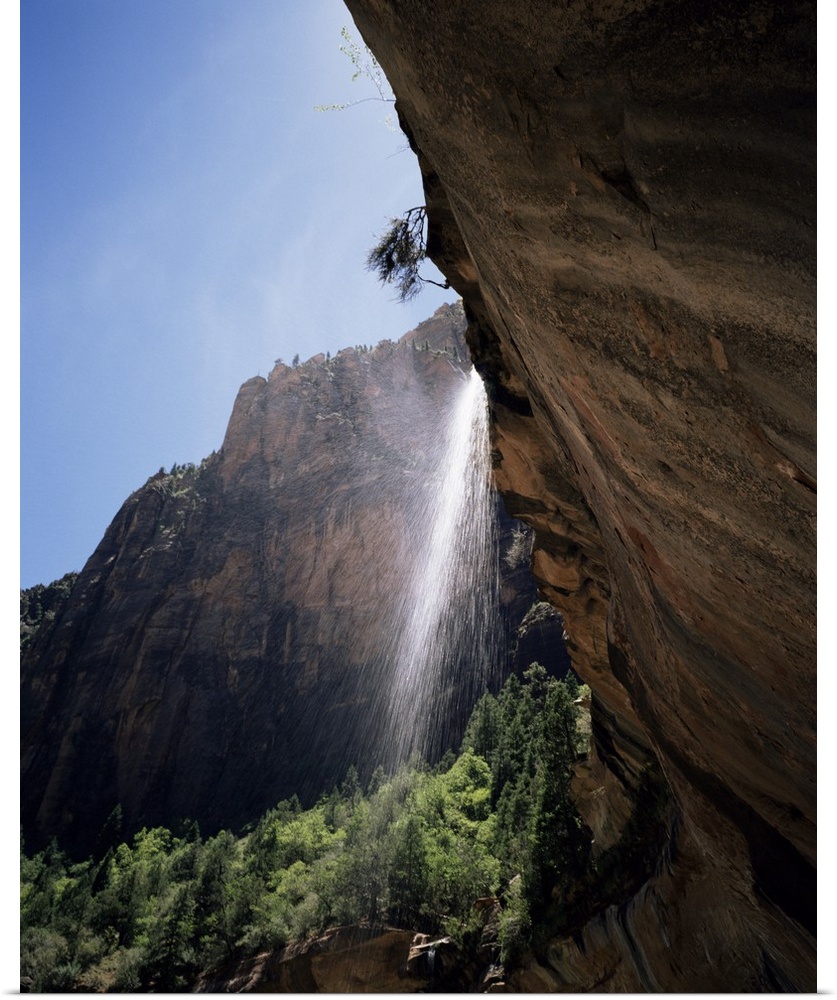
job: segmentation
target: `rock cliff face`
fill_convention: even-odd
[[[422,166],[430,223],[428,250],[467,304],[472,352],[491,387],[498,481],[510,512],[536,528],[534,567],[545,594],[565,615],[574,665],[593,688],[598,781],[617,819],[646,762],[659,761],[676,802],[656,871],[643,885],[535,955],[517,977],[520,989],[731,990],[814,988],[815,743],[814,560],[815,471],[814,4],[740,0],[698,5],[662,0],[594,0],[590,3],[346,0],[359,28],[394,86],[400,118]],[[590,792],[591,825],[605,830],[607,808]]]
[[[275,951],[264,952],[198,981],[193,993],[379,993],[474,992],[472,987],[488,985],[477,962],[467,962],[448,937],[434,940],[426,935],[399,928],[355,925],[331,928],[320,935],[292,943]]]
[[[428,977],[412,974],[406,967],[414,935],[412,931],[392,928],[340,927],[330,929],[320,936],[294,943],[275,951],[262,953],[217,976],[198,982],[195,992],[219,993],[248,992],[271,993],[384,993],[418,992],[428,985]]]
[[[374,767],[386,680],[386,639],[399,625],[392,617],[393,595],[403,588],[412,550],[424,544],[411,517],[412,498],[433,485],[425,458],[436,446],[441,415],[463,375],[456,354],[465,355],[462,307],[450,305],[399,342],[342,351],[334,360],[318,357],[296,367],[278,365],[269,377],[248,380],[239,392],[222,449],[199,466],[158,473],[127,500],[77,580],[67,583],[63,606],[53,601],[33,636],[29,622],[22,669],[22,812],[25,835],[32,846],[56,834],[62,846],[86,853],[113,807],[121,804],[128,834],[142,825],[173,824],[183,818],[198,819],[203,832],[242,825],[294,792],[308,800],[342,779],[348,766]],[[497,642],[508,643],[537,595],[528,567],[530,539],[497,505],[501,528],[501,616]],[[480,692],[451,674],[433,710],[447,720],[452,741]],[[520,652],[562,669],[561,621],[555,620],[543,631],[526,627]],[[511,667],[501,654],[492,683]],[[462,664],[466,679],[474,664]]]

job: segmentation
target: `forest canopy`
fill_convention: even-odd
[[[21,848],[21,974],[25,987],[34,991],[188,991],[200,973],[341,923],[386,923],[463,940],[474,927],[476,899],[499,896],[503,907],[498,931],[502,959],[526,947],[532,919],[563,884],[569,885],[587,865],[590,839],[568,795],[572,763],[586,748],[577,684],[571,675],[566,682],[548,676],[544,668],[534,663],[522,678],[511,677],[497,697],[487,692],[474,709],[458,754],[451,752],[434,768],[415,758],[388,776],[379,768],[364,789],[353,766],[341,785],[323,794],[313,808],[303,810],[295,797],[277,805],[239,835],[226,831],[204,840],[196,824],[140,830],[129,844],[120,840],[121,817],[117,809],[101,835],[98,854],[79,864],[68,860],[55,843],[31,857]]]

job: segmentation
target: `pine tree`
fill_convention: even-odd
[[[565,889],[584,872],[590,843],[571,797],[572,764],[577,756],[578,737],[576,731],[577,712],[564,683],[552,682],[546,692],[537,749],[538,763],[535,803],[532,817],[531,866],[526,883],[527,895],[534,909],[544,905],[550,898]]]

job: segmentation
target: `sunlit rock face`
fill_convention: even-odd
[[[320,936],[297,942],[275,951],[263,953],[215,976],[198,982],[195,992],[222,993],[235,992],[286,993],[385,993],[422,992],[428,985],[430,977],[418,975],[406,966],[414,933],[408,930],[372,927],[347,926],[330,929]]]
[[[534,566],[545,593],[564,613],[574,663],[593,688],[598,761],[630,788],[649,755],[659,760],[676,799],[666,857],[643,888],[534,959],[518,984],[522,988],[712,990],[814,988],[815,731],[814,588],[815,443],[814,242],[814,4],[746,1],[700,5],[629,0],[596,0],[585,4],[348,0],[349,8],[393,86],[401,119],[421,160],[431,224],[430,252],[464,299],[472,321],[468,342],[493,391],[497,477],[510,512],[536,527]],[[590,824],[606,829],[599,800]]]
[[[367,775],[380,755],[379,737],[386,725],[387,659],[401,624],[393,610],[426,539],[413,500],[435,489],[428,465],[451,392],[465,379],[462,307],[450,305],[403,339],[290,366],[278,364],[268,379],[253,378],[238,393],[222,450],[196,470],[157,474],[125,502],[52,625],[32,637],[22,663],[22,805],[24,830],[31,845],[55,834],[64,846],[87,852],[113,807],[121,803],[128,833],[142,825],[176,825],[182,818],[197,819],[204,833],[253,821],[277,801],[296,793],[307,802],[342,779],[352,763]],[[434,689],[433,715],[444,722],[441,736],[455,742],[484,681],[498,683],[511,666],[515,628],[537,597],[528,568],[529,545],[497,504],[501,611],[495,659],[487,676],[472,662],[455,663]],[[537,651],[562,670],[561,621],[556,622]],[[521,656],[534,652],[524,641]]]
[[[497,976],[497,967],[464,955],[450,937],[435,938],[406,929],[383,926],[348,925],[329,929],[318,936],[312,936],[272,951],[267,951],[200,978],[192,991],[198,993],[416,993],[497,992],[491,986]]]

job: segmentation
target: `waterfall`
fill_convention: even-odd
[[[430,756],[434,748],[446,745],[438,724],[459,704],[467,708],[483,686],[497,660],[499,592],[495,498],[492,490],[487,397],[480,375],[474,369],[463,375],[456,395],[443,420],[424,488],[417,491],[411,510],[423,541],[416,551],[400,606],[398,634],[394,638],[394,666],[389,693],[387,755],[394,764],[414,753]],[[468,672],[456,669],[467,660]]]

